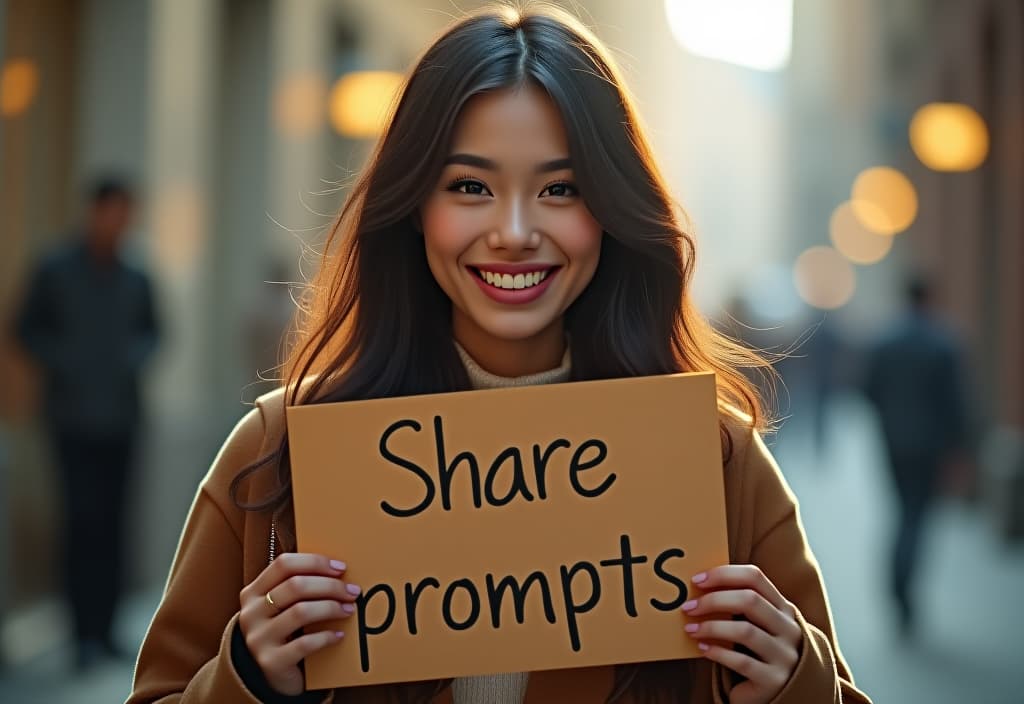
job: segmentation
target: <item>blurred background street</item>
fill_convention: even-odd
[[[1024,296],[1024,3],[1019,0],[568,0],[556,3],[573,11],[615,50],[649,131],[656,157],[696,233],[698,260],[694,291],[698,305],[719,327],[776,357],[782,381],[771,398],[781,426],[769,443],[799,499],[809,538],[824,572],[841,643],[857,682],[877,702],[1015,704],[1024,698]],[[133,657],[155,606],[194,490],[227,433],[255,397],[272,389],[280,342],[315,247],[368,154],[404,71],[439,30],[476,0],[0,0],[0,702],[118,702],[128,695]],[[64,552],[77,516],[59,468],[69,445],[50,434],[43,357],[38,333],[58,303],[88,318],[87,302],[41,288],[42,263],[83,235],[103,231],[124,238],[121,257],[152,305],[133,312],[131,355],[94,362],[136,389],[143,422],[130,428],[137,465],[113,483],[128,496],[124,533],[85,520],[95,551]],[[71,559],[80,574],[123,537],[124,595],[116,609],[114,644],[123,656],[83,659],[74,647],[71,609],[63,596]],[[935,413],[936,423],[899,427],[923,406]],[[117,321],[93,315],[109,338]],[[894,585],[893,564],[911,575]],[[927,377],[922,359],[938,360]]]

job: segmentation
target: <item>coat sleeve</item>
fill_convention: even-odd
[[[239,423],[223,447],[194,499],[173,563],[163,596],[145,637],[137,662],[132,690],[125,704],[209,704],[234,703],[257,704],[262,701],[247,688],[232,661],[232,636],[238,619],[239,593],[243,586],[243,553],[240,518],[232,512],[241,511],[226,502],[226,487],[238,470],[253,460],[263,435],[262,411],[255,409]]]
[[[842,704],[870,704],[870,699],[855,686],[852,675],[840,651],[833,627],[830,609],[818,564],[809,547],[799,515],[797,501],[759,435],[754,433],[740,450],[746,454],[739,468],[743,474],[742,513],[750,521],[745,530],[751,536],[751,552],[748,562],[758,566],[779,590],[797,609],[797,619],[803,634],[799,661],[789,681],[771,704],[803,704],[807,702]],[[717,704],[727,704],[732,672],[718,667],[715,697]]]

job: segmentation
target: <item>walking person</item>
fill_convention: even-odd
[[[898,627],[903,635],[912,636],[918,619],[914,589],[927,513],[936,496],[944,468],[955,453],[963,449],[966,431],[966,412],[960,354],[955,338],[942,322],[933,307],[933,291],[924,279],[915,279],[906,288],[908,308],[903,318],[876,343],[869,356],[864,391],[878,412],[888,461],[888,466],[898,502],[898,514],[889,559],[889,588],[896,610]]]
[[[42,373],[45,391],[44,412],[54,447],[63,502],[63,579],[72,616],[77,668],[88,668],[101,656],[119,654],[111,630],[120,595],[124,558],[124,520],[126,497],[142,416],[139,388],[141,369],[156,345],[158,333],[150,282],[145,274],[122,260],[120,248],[134,213],[134,196],[129,186],[119,180],[102,180],[91,191],[86,219],[70,243],[45,258],[34,272],[17,323],[19,338]]]

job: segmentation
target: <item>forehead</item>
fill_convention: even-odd
[[[456,121],[452,142],[452,152],[469,152],[498,159],[503,156],[509,159],[514,157],[546,159],[568,156],[568,143],[561,114],[547,93],[531,83],[521,87],[477,95],[469,100]]]

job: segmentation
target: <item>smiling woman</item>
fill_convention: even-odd
[[[694,308],[690,292],[696,249],[665,186],[618,71],[598,39],[574,18],[550,7],[499,7],[459,20],[431,45],[413,68],[373,157],[338,216],[306,308],[285,389],[262,398],[229,439],[197,495],[164,596],[141,651],[131,703],[221,701],[474,704],[649,702],[783,704],[864,702],[839,652],[821,579],[801,527],[794,499],[758,434],[765,424],[756,393],[739,368],[762,364],[758,357],[716,334]],[[346,581],[345,556],[297,553],[284,407],[498,387],[689,372],[715,372],[731,563],[691,577],[658,575],[678,589],[665,608],[679,617],[679,639],[693,638],[703,658],[547,672],[508,672],[444,680],[305,692],[304,658],[346,637],[315,625],[354,617],[363,637],[371,625],[357,612],[370,593]],[[393,462],[423,480],[425,507],[440,493],[441,507],[457,465],[496,502],[541,495],[544,463],[561,445],[556,439],[534,465],[535,488],[517,484],[510,494],[495,493],[494,480],[518,450],[494,458],[485,478],[468,455],[438,462],[438,491],[428,472],[392,453]],[[601,446],[584,443],[576,448],[566,474],[581,498],[614,481],[603,474]],[[561,570],[567,623],[597,597],[597,567],[577,564]],[[458,579],[447,586],[441,604],[456,625],[467,623],[450,609],[457,595],[483,600],[481,588]],[[338,462],[343,482],[367,482],[366,467]],[[590,574],[593,596],[576,598],[569,588],[580,571]],[[677,554],[671,546],[646,546],[654,570]],[[406,591],[414,597],[438,580],[428,577]],[[621,557],[599,562],[614,567],[628,561],[627,535]],[[374,536],[364,531],[350,538],[373,546]],[[465,673],[458,662],[442,672]]]
[[[452,302],[452,325],[455,338],[482,367],[509,378],[557,367],[564,350],[564,314],[594,276],[601,253],[602,229],[577,190],[569,156],[568,141],[558,108],[544,91],[531,84],[480,95],[470,99],[455,124],[449,156],[435,188],[420,209],[426,256],[433,277]]]

